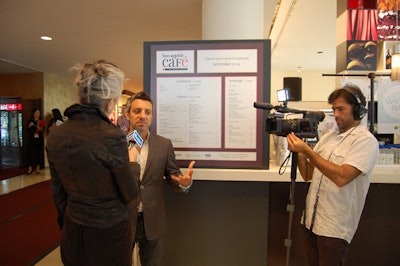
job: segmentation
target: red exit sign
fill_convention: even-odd
[[[20,103],[17,103],[13,104],[0,104],[0,110],[14,111],[18,111],[22,110],[22,104]]]

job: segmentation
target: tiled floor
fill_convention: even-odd
[[[41,170],[40,174],[36,174],[34,173],[30,175],[23,175],[3,180],[0,181],[0,195],[6,194],[19,189],[50,179],[50,172],[48,168],[44,168],[46,169]]]
[[[39,266],[61,266],[63,265],[61,261],[59,247],[58,247],[55,249],[45,257],[37,263],[34,265]]]

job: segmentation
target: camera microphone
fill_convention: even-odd
[[[325,116],[325,113],[322,111],[307,111],[304,113],[304,117],[306,118],[310,118],[310,117],[315,119],[320,122],[324,120]]]
[[[283,113],[290,113],[288,112],[295,113],[303,113],[303,111],[296,110],[294,109],[290,109],[285,106],[279,105],[280,106],[275,106],[269,103],[261,102],[254,102],[254,107],[260,109],[266,110],[270,110],[274,109],[278,112]]]
[[[254,102],[254,105],[253,106],[258,109],[270,110],[275,109],[275,105],[274,107],[273,105],[269,103],[259,102]]]

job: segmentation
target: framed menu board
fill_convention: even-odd
[[[172,141],[177,159],[181,166],[186,167],[191,160],[196,160],[196,167],[225,168],[269,168],[269,136],[265,131],[266,114],[252,107],[255,101],[270,102],[270,40],[214,40],[212,41],[182,41],[144,42],[144,90],[150,94],[154,107],[154,114],[151,131],[155,133],[168,138]]]

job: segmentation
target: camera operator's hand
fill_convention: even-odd
[[[299,138],[292,132],[287,135],[288,147],[288,149],[293,152],[304,153],[305,153],[307,149],[311,149],[308,145],[308,144],[303,141],[303,140]]]
[[[310,162],[309,162],[307,158],[306,153],[310,154],[313,152],[309,145],[301,139],[297,137],[293,132],[287,135],[288,146],[288,149],[292,151],[293,152],[297,152],[298,154],[298,168],[300,172],[301,175],[305,181],[308,181],[312,179],[314,169],[314,165]]]

